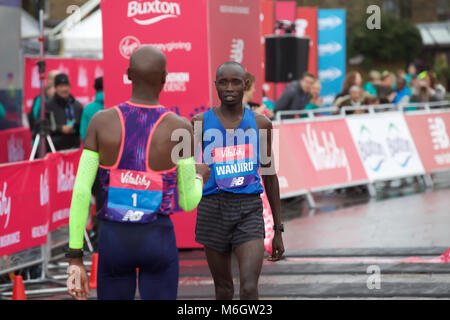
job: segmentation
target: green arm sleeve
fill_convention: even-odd
[[[72,196],[69,221],[69,249],[83,249],[84,232],[88,216],[91,196],[91,190],[96,177],[99,164],[99,153],[84,149],[82,154],[80,160]]]
[[[183,159],[178,162],[177,175],[177,182],[179,194],[179,204],[181,208],[185,211],[189,212],[196,208],[200,201],[202,197],[203,189],[203,180],[196,178],[196,171],[194,157],[187,159]]]

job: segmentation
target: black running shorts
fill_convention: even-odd
[[[197,209],[196,234],[196,241],[204,246],[218,251],[222,253],[227,253],[244,243],[253,240],[260,239],[265,237],[265,231],[263,215],[263,206],[261,198],[259,194],[236,194],[225,192],[219,194],[203,196],[203,197]]]

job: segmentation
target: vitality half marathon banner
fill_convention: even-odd
[[[49,207],[50,203],[49,198],[50,194],[46,178],[47,166],[45,160],[38,160],[31,162],[22,162],[10,165],[0,166],[0,256],[7,255],[46,243],[49,225],[48,216]]]
[[[95,95],[94,82],[96,78],[103,76],[103,65],[101,60],[89,59],[59,58],[46,58],[46,75],[53,70],[57,70],[68,75],[71,88],[71,94],[84,106],[94,100]],[[39,59],[31,57],[25,57],[24,86],[24,113],[30,113],[34,100],[40,93],[40,84],[38,67],[36,64]]]
[[[49,215],[49,233],[64,225],[68,225],[69,219],[72,196],[79,161],[81,156],[82,150],[77,150],[65,153],[51,153],[47,155],[47,159],[46,180],[51,191],[51,199]]]
[[[322,87],[321,96],[323,96],[325,106],[332,104],[336,95],[341,92],[346,72],[346,11],[342,9],[320,9],[318,12],[318,57],[319,78],[322,83]]]
[[[313,190],[319,188],[350,184],[367,182],[368,178],[365,172],[364,168],[357,151],[353,143],[349,143],[351,140],[351,134],[344,119],[283,124],[280,135],[287,146],[280,146],[282,149],[288,147],[289,153],[287,157],[294,159],[292,164],[280,163],[280,170],[282,165],[291,165],[282,169],[289,169],[288,178],[294,177],[294,171],[301,176],[303,181],[308,190]],[[280,161],[287,161],[282,159],[280,155]],[[280,187],[281,192],[285,191]]]
[[[444,112],[440,113],[432,113],[412,115],[405,115],[406,121],[413,137],[417,148],[419,152],[424,166],[427,173],[435,171],[449,169],[450,165],[450,112]]]
[[[8,163],[26,160],[28,159],[31,153],[32,136],[31,132],[29,128],[15,128],[17,129],[0,130],[0,163]]]
[[[183,116],[189,117],[197,113],[208,104],[210,92],[208,57],[207,16],[207,0],[201,0],[133,1],[125,0],[102,0],[101,5],[103,24],[103,46],[105,73],[105,107],[108,108],[128,100],[131,96],[131,83],[127,76],[127,70],[131,53],[142,45],[149,44],[158,48],[167,56],[167,67],[168,73],[163,91],[160,98],[160,103]],[[230,49],[227,43],[227,53]]]
[[[262,60],[263,58],[262,66],[263,64],[262,71],[262,76],[264,81],[263,85],[263,89],[267,97],[272,100],[274,99],[274,84],[265,82],[265,63],[266,65],[265,56],[265,37],[270,36],[274,34],[274,28],[275,24],[274,19],[274,4],[273,0],[261,0],[261,38]]]
[[[409,130],[402,113],[393,112],[383,114],[351,116],[346,118],[352,137],[361,158],[370,181],[385,180],[389,180],[407,176],[422,175],[425,171]]]
[[[260,19],[261,5],[260,1],[250,0],[208,0],[209,28],[208,26],[209,38],[210,79],[210,83],[212,102],[212,106],[216,106],[220,103],[213,83],[218,66],[227,61],[232,60],[240,63],[251,73],[256,77],[254,102],[262,103],[262,93],[260,89],[263,82],[261,44],[260,39],[261,32]],[[190,0],[190,3],[201,2]]]

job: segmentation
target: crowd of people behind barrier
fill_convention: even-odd
[[[410,64],[407,71],[399,70],[395,73],[386,70],[382,72],[375,70],[370,71],[368,81],[364,83],[362,75],[357,71],[349,71],[344,79],[342,91],[335,98],[332,106],[337,108],[350,107],[373,106],[383,104],[391,104],[403,107],[405,111],[413,111],[417,108],[408,104],[440,101],[444,100],[447,92],[446,88],[438,81],[435,73],[427,70],[418,73],[414,64]],[[252,103],[247,103],[255,112],[263,114],[273,119],[274,115],[280,111],[312,110],[325,107],[323,99],[320,97],[321,81],[312,74],[306,71],[300,80],[290,83],[275,102],[270,101],[263,92],[263,102],[262,106]],[[255,88],[250,88],[247,98],[250,102]],[[349,113],[364,113],[364,110],[356,110]],[[304,113],[301,117],[308,117]]]

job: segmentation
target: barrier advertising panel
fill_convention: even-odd
[[[387,180],[408,176],[419,175],[424,174],[424,169],[407,125],[402,113],[396,112],[382,114],[351,116],[346,119],[354,142],[357,148],[365,168],[370,181]]]
[[[49,228],[48,217],[48,212],[50,203],[49,174],[45,160],[38,160],[33,162],[22,162],[15,164],[0,166],[0,256],[7,255],[46,243]]]
[[[337,119],[333,120],[283,124],[284,129],[281,134],[283,140],[289,141],[289,149],[290,157],[295,159],[296,165],[291,167],[289,171],[295,171],[302,175],[308,189],[322,188],[327,186],[363,183],[368,180],[357,151],[351,140],[351,135],[346,124],[344,119]]]
[[[423,164],[427,173],[434,171],[446,169],[450,169],[450,112],[444,112],[440,113],[432,113],[420,115],[405,115],[406,121],[410,130]]]
[[[28,159],[30,155],[31,151],[32,136],[31,132],[29,128],[19,128],[15,129],[1,130],[0,133],[0,163],[7,163],[21,161]]]

